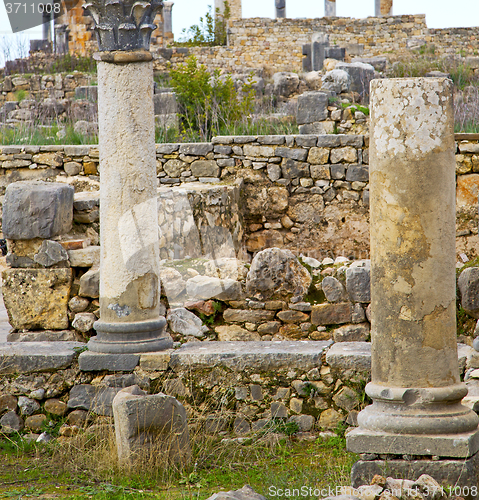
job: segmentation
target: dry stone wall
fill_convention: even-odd
[[[479,51],[479,28],[427,29],[425,15],[406,15],[376,18],[370,17],[363,19],[340,18],[292,19],[271,19],[263,18],[235,19],[230,21],[228,46],[207,48],[197,47],[189,49],[181,48],[172,48],[158,51],[159,57],[155,64],[157,70],[166,70],[168,61],[174,66],[179,63],[183,63],[188,55],[195,55],[201,63],[212,69],[221,68],[236,74],[238,69],[263,71],[268,75],[280,71],[302,71],[302,45],[311,42],[313,33],[320,32],[328,34],[331,44],[346,48],[348,55],[369,57],[391,53],[399,54],[426,44],[435,46],[436,54],[464,52],[471,57]]]

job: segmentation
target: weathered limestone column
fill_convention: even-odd
[[[325,17],[335,17],[336,15],[336,0],[325,0]]]
[[[286,16],[286,0],[275,0],[275,4],[276,18],[285,18]]]
[[[460,403],[468,391],[460,379],[457,355],[455,304],[455,172],[452,83],[449,79],[418,78],[373,80],[371,84],[371,120],[370,159],[372,380],[365,389],[374,402],[359,414],[359,427],[347,436],[348,449],[357,453],[400,454],[448,457],[469,457],[479,450],[478,417],[474,412]]]
[[[174,3],[175,2],[169,1],[163,3],[163,12],[162,10],[163,18],[163,29],[164,33],[168,38],[172,38],[171,33],[172,35],[172,10]]]
[[[393,14],[393,0],[375,0],[375,16],[377,17],[392,16]]]
[[[94,56],[98,63],[98,99],[99,113],[101,257],[100,266],[100,319],[93,325],[98,334],[88,342],[89,351],[105,353],[133,353],[161,350],[172,346],[171,338],[165,332],[165,319],[159,316],[160,286],[157,218],[156,165],[153,100],[153,71],[152,54],[148,51],[151,33],[156,27],[151,21],[162,2],[156,1],[133,8],[133,0],[124,0],[123,11],[126,15],[115,16],[116,26],[102,22],[102,16],[110,20],[114,18],[108,9],[116,9],[116,4],[108,3],[102,5],[102,0],[97,0],[86,6],[95,20],[100,52]]]

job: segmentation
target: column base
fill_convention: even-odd
[[[415,434],[403,434],[401,435],[363,429],[359,427],[352,430],[346,434],[347,450],[356,453],[369,453],[376,454],[432,456],[458,458],[465,458],[470,457],[479,451],[479,429],[469,433],[455,434],[439,434],[435,435]]]
[[[376,474],[386,477],[416,481],[423,474],[427,474],[434,478],[439,484],[444,485],[444,492],[450,497],[458,496],[470,500],[477,498],[478,484],[479,454],[475,454],[466,460],[430,460],[426,458],[408,461],[404,459],[359,461],[352,466],[351,477],[352,485],[355,489],[362,485],[369,485]],[[393,493],[394,496],[401,496]]]
[[[163,316],[153,320],[124,323],[107,323],[100,320],[94,323],[94,327],[97,332],[97,336],[91,338],[87,344],[89,351],[100,353],[123,354],[129,354],[160,351],[168,349],[172,347],[173,341],[170,335],[165,332],[166,320]]]

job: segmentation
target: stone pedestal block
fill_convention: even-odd
[[[16,240],[26,240],[36,238],[50,238],[67,233],[71,230],[73,215],[73,199],[74,191],[73,187],[64,184],[39,181],[22,181],[10,184],[6,190],[3,211],[2,229],[5,238]]]
[[[371,226],[371,297],[372,381],[365,389],[374,402],[358,415],[359,428],[349,432],[347,440],[348,450],[361,453],[394,453],[429,456],[470,457],[479,450],[478,416],[460,402],[468,390],[460,380],[456,341],[455,242],[455,168],[453,122],[452,83],[449,79],[424,78],[379,80],[372,81],[370,159]]]
[[[113,412],[115,424],[115,431],[118,456],[120,464],[129,465],[134,461],[145,459],[149,461],[159,456],[161,462],[167,461],[179,463],[188,461],[191,454],[186,412],[183,406],[173,397],[161,394],[148,395],[137,386],[131,386],[120,391],[113,400]]]

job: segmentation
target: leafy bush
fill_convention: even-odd
[[[177,95],[180,112],[181,132],[193,132],[199,136],[200,140],[205,141],[218,134],[230,123],[238,121],[252,112],[253,108],[253,91],[250,83],[244,84],[242,89],[238,92],[230,75],[224,77],[220,76],[219,70],[215,70],[212,76],[204,65],[198,65],[196,57],[192,56],[187,59],[186,64],[170,70],[171,84]]]
[[[226,45],[227,41],[227,23],[230,16],[230,8],[228,2],[224,1],[224,11],[221,15],[218,7],[216,10],[216,16],[212,15],[212,7],[208,5],[208,11],[204,17],[200,17],[200,21],[198,25],[193,25],[189,28],[182,31],[185,37],[175,44],[179,46],[211,46]]]

